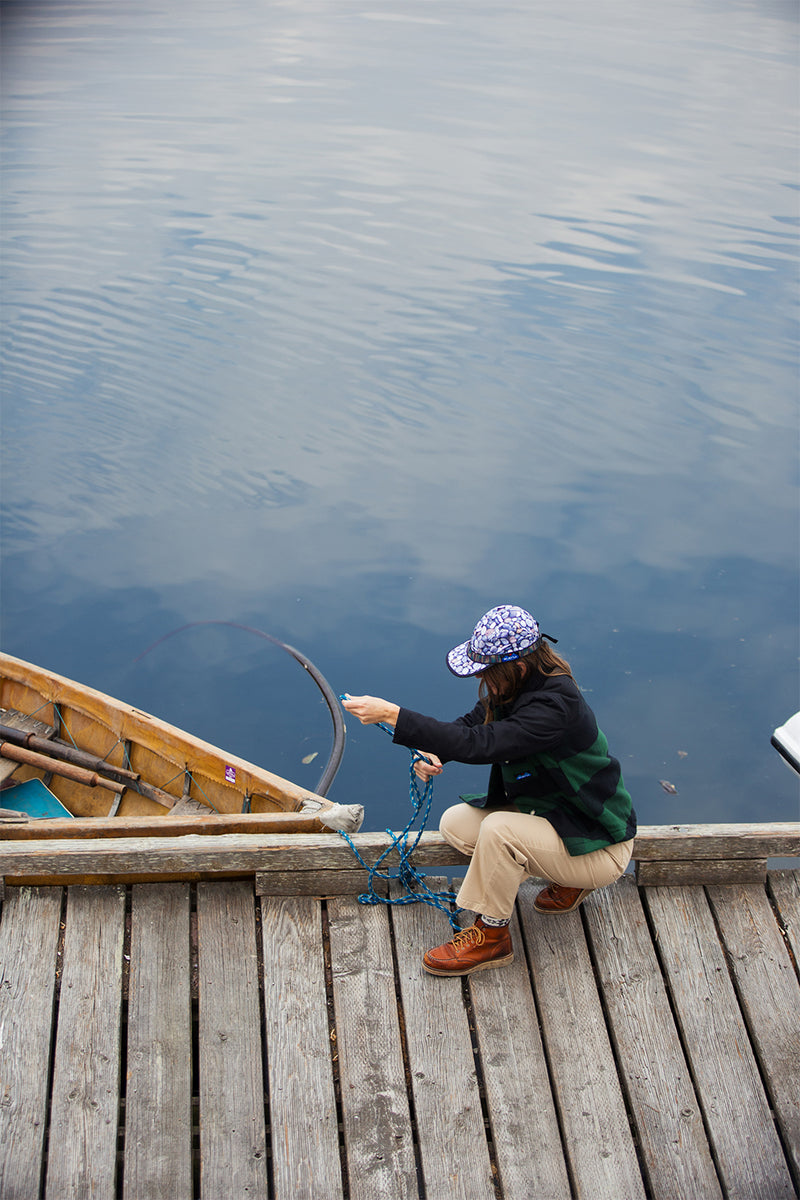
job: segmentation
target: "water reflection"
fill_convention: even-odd
[[[219,653],[198,633],[133,667],[134,657],[164,633],[191,620],[230,619],[264,628],[306,651],[339,689],[383,691],[401,701],[456,714],[471,705],[462,685],[442,674],[441,655],[490,605],[523,602],[557,633],[634,783],[645,820],[795,815],[796,791],[773,763],[768,734],[797,706],[795,281],[797,208],[794,164],[796,13],[780,4],[671,2],[655,11],[626,0],[605,7],[388,2],[365,9],[349,3],[119,4],[66,2],[5,5],[4,647],[150,708],[304,781],[307,694],[290,669],[264,688],[265,651],[225,641]],[[391,751],[373,731],[353,731],[337,791],[372,805],[375,826],[388,820],[382,782]],[[665,800],[656,779],[682,772],[678,796]]]

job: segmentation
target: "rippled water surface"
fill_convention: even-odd
[[[665,4],[464,0],[257,0],[25,2],[3,4],[3,648],[132,702],[313,788],[330,751],[330,719],[312,680],[276,646],[221,621],[263,629],[304,651],[338,691],[368,691],[446,717],[472,707],[475,685],[449,676],[443,654],[496,602],[524,604],[559,641],[617,754],[643,823],[796,819],[797,786],[769,744],[771,731],[800,706],[797,687],[797,8],[774,0],[666,0]],[[378,731],[348,723],[348,747],[330,796],[367,804],[370,829],[405,822],[408,756]],[[437,785],[434,818],[459,790],[477,790],[483,773],[451,765]]]

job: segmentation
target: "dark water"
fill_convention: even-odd
[[[261,628],[303,650],[339,691],[370,692],[446,717],[472,707],[475,685],[449,677],[443,656],[489,606],[506,601],[530,608],[570,661],[614,748],[643,823],[797,819],[798,787],[769,744],[771,731],[798,708],[797,275],[797,8],[787,3],[739,0],[478,3],[431,0],[173,1],[4,3],[2,648],[116,695],[313,788],[330,751],[330,718],[313,681],[279,648],[231,626],[195,624],[140,656],[167,633],[190,623],[222,620]],[[405,823],[408,756],[380,732],[348,723],[348,747],[330,796],[366,804],[368,829]],[[459,790],[477,790],[476,772],[452,765],[437,785],[434,818]]]

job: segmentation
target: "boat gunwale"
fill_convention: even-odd
[[[276,814],[308,818],[315,822],[314,829],[322,830],[317,813],[336,807],[329,799],[191,734],[164,720],[93,688],[0,651],[0,687],[7,680],[36,694],[42,700],[42,707],[49,705],[79,713],[82,718],[103,728],[120,744],[127,742],[173,766],[179,776],[189,769],[193,778],[210,780],[214,786],[240,798],[263,796],[269,801],[291,804]],[[223,777],[227,766],[236,771],[236,783],[230,783]],[[249,815],[238,810],[230,813],[217,813],[212,810],[213,816],[243,817]],[[314,801],[315,814],[304,814],[300,811],[307,801]],[[93,822],[100,818],[75,816],[72,821]],[[160,820],[176,821],[166,809]],[[169,793],[170,781],[156,786]],[[268,812],[253,814],[263,818],[274,814]],[[181,794],[172,796],[179,803]]]

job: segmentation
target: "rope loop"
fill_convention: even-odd
[[[422,790],[414,769],[417,762],[426,761],[425,756],[417,751],[412,751],[409,773],[409,797],[413,814],[400,834],[386,829],[391,841],[372,867],[365,861],[348,834],[340,830],[340,835],[349,845],[359,863],[368,872],[368,891],[357,896],[358,902],[367,905],[404,905],[423,902],[445,913],[454,929],[459,929],[458,915],[463,909],[455,908],[456,894],[451,891],[434,892],[426,883],[426,876],[413,865],[411,857],[426,826],[433,799],[433,781],[430,777]],[[405,894],[392,897],[381,896],[374,891],[376,879],[388,884],[397,881],[405,890]],[[380,871],[381,864],[395,848],[399,856],[399,866],[397,872]],[[388,725],[378,721],[377,726],[392,737],[395,731]],[[421,812],[422,816],[418,828],[411,832]]]

